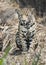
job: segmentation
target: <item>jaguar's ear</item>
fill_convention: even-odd
[[[19,15],[17,16],[21,16],[22,14],[22,12],[20,10],[16,9],[15,8],[15,12]]]
[[[31,11],[31,15],[32,13],[35,17],[36,14],[36,12],[35,8],[32,8]]]
[[[31,15],[36,16],[36,11],[33,7],[31,10],[32,11],[28,13],[28,16],[31,17]]]
[[[21,20],[22,18],[22,12],[20,10],[16,9],[15,10],[15,11],[18,15],[18,19]]]
[[[35,22],[35,17],[33,13],[32,15],[31,11],[28,15],[28,19],[33,22]]]

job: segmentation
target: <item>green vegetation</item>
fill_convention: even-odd
[[[39,53],[35,54],[32,64],[33,65],[38,65],[38,61],[40,60],[41,51],[40,49]]]
[[[27,63],[26,59],[24,59],[24,65],[28,65],[28,61]]]
[[[32,65],[37,65],[40,57],[40,54],[38,54],[38,56],[37,54],[33,60]]]
[[[6,62],[6,58],[9,52],[9,51],[11,48],[12,47],[8,46],[5,51],[5,53],[1,59],[0,57],[0,65],[7,65]]]

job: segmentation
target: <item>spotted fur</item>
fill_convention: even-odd
[[[16,34],[16,43],[18,48],[23,51],[28,51],[29,49],[29,47],[31,43],[35,33],[35,19],[33,15],[31,14],[30,13],[27,17],[27,21],[26,19],[23,19],[23,15],[19,15],[20,13],[18,15],[19,17],[19,21],[18,32]]]

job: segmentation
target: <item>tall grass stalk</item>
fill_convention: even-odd
[[[37,65],[40,58],[41,50],[40,51],[37,55],[36,53],[35,56],[33,60],[32,65]]]
[[[11,48],[12,47],[8,46],[5,51],[5,53],[1,59],[0,57],[0,65],[7,65],[6,62],[6,58],[9,52],[9,51]]]

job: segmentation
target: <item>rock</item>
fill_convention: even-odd
[[[15,24],[15,20],[18,18],[18,14],[16,13],[14,8],[10,8],[6,9],[3,13],[2,11],[2,14],[0,14],[0,18],[1,22],[0,23],[2,23],[4,26],[4,24],[8,25],[12,25]],[[12,22],[13,20],[13,24]]]

